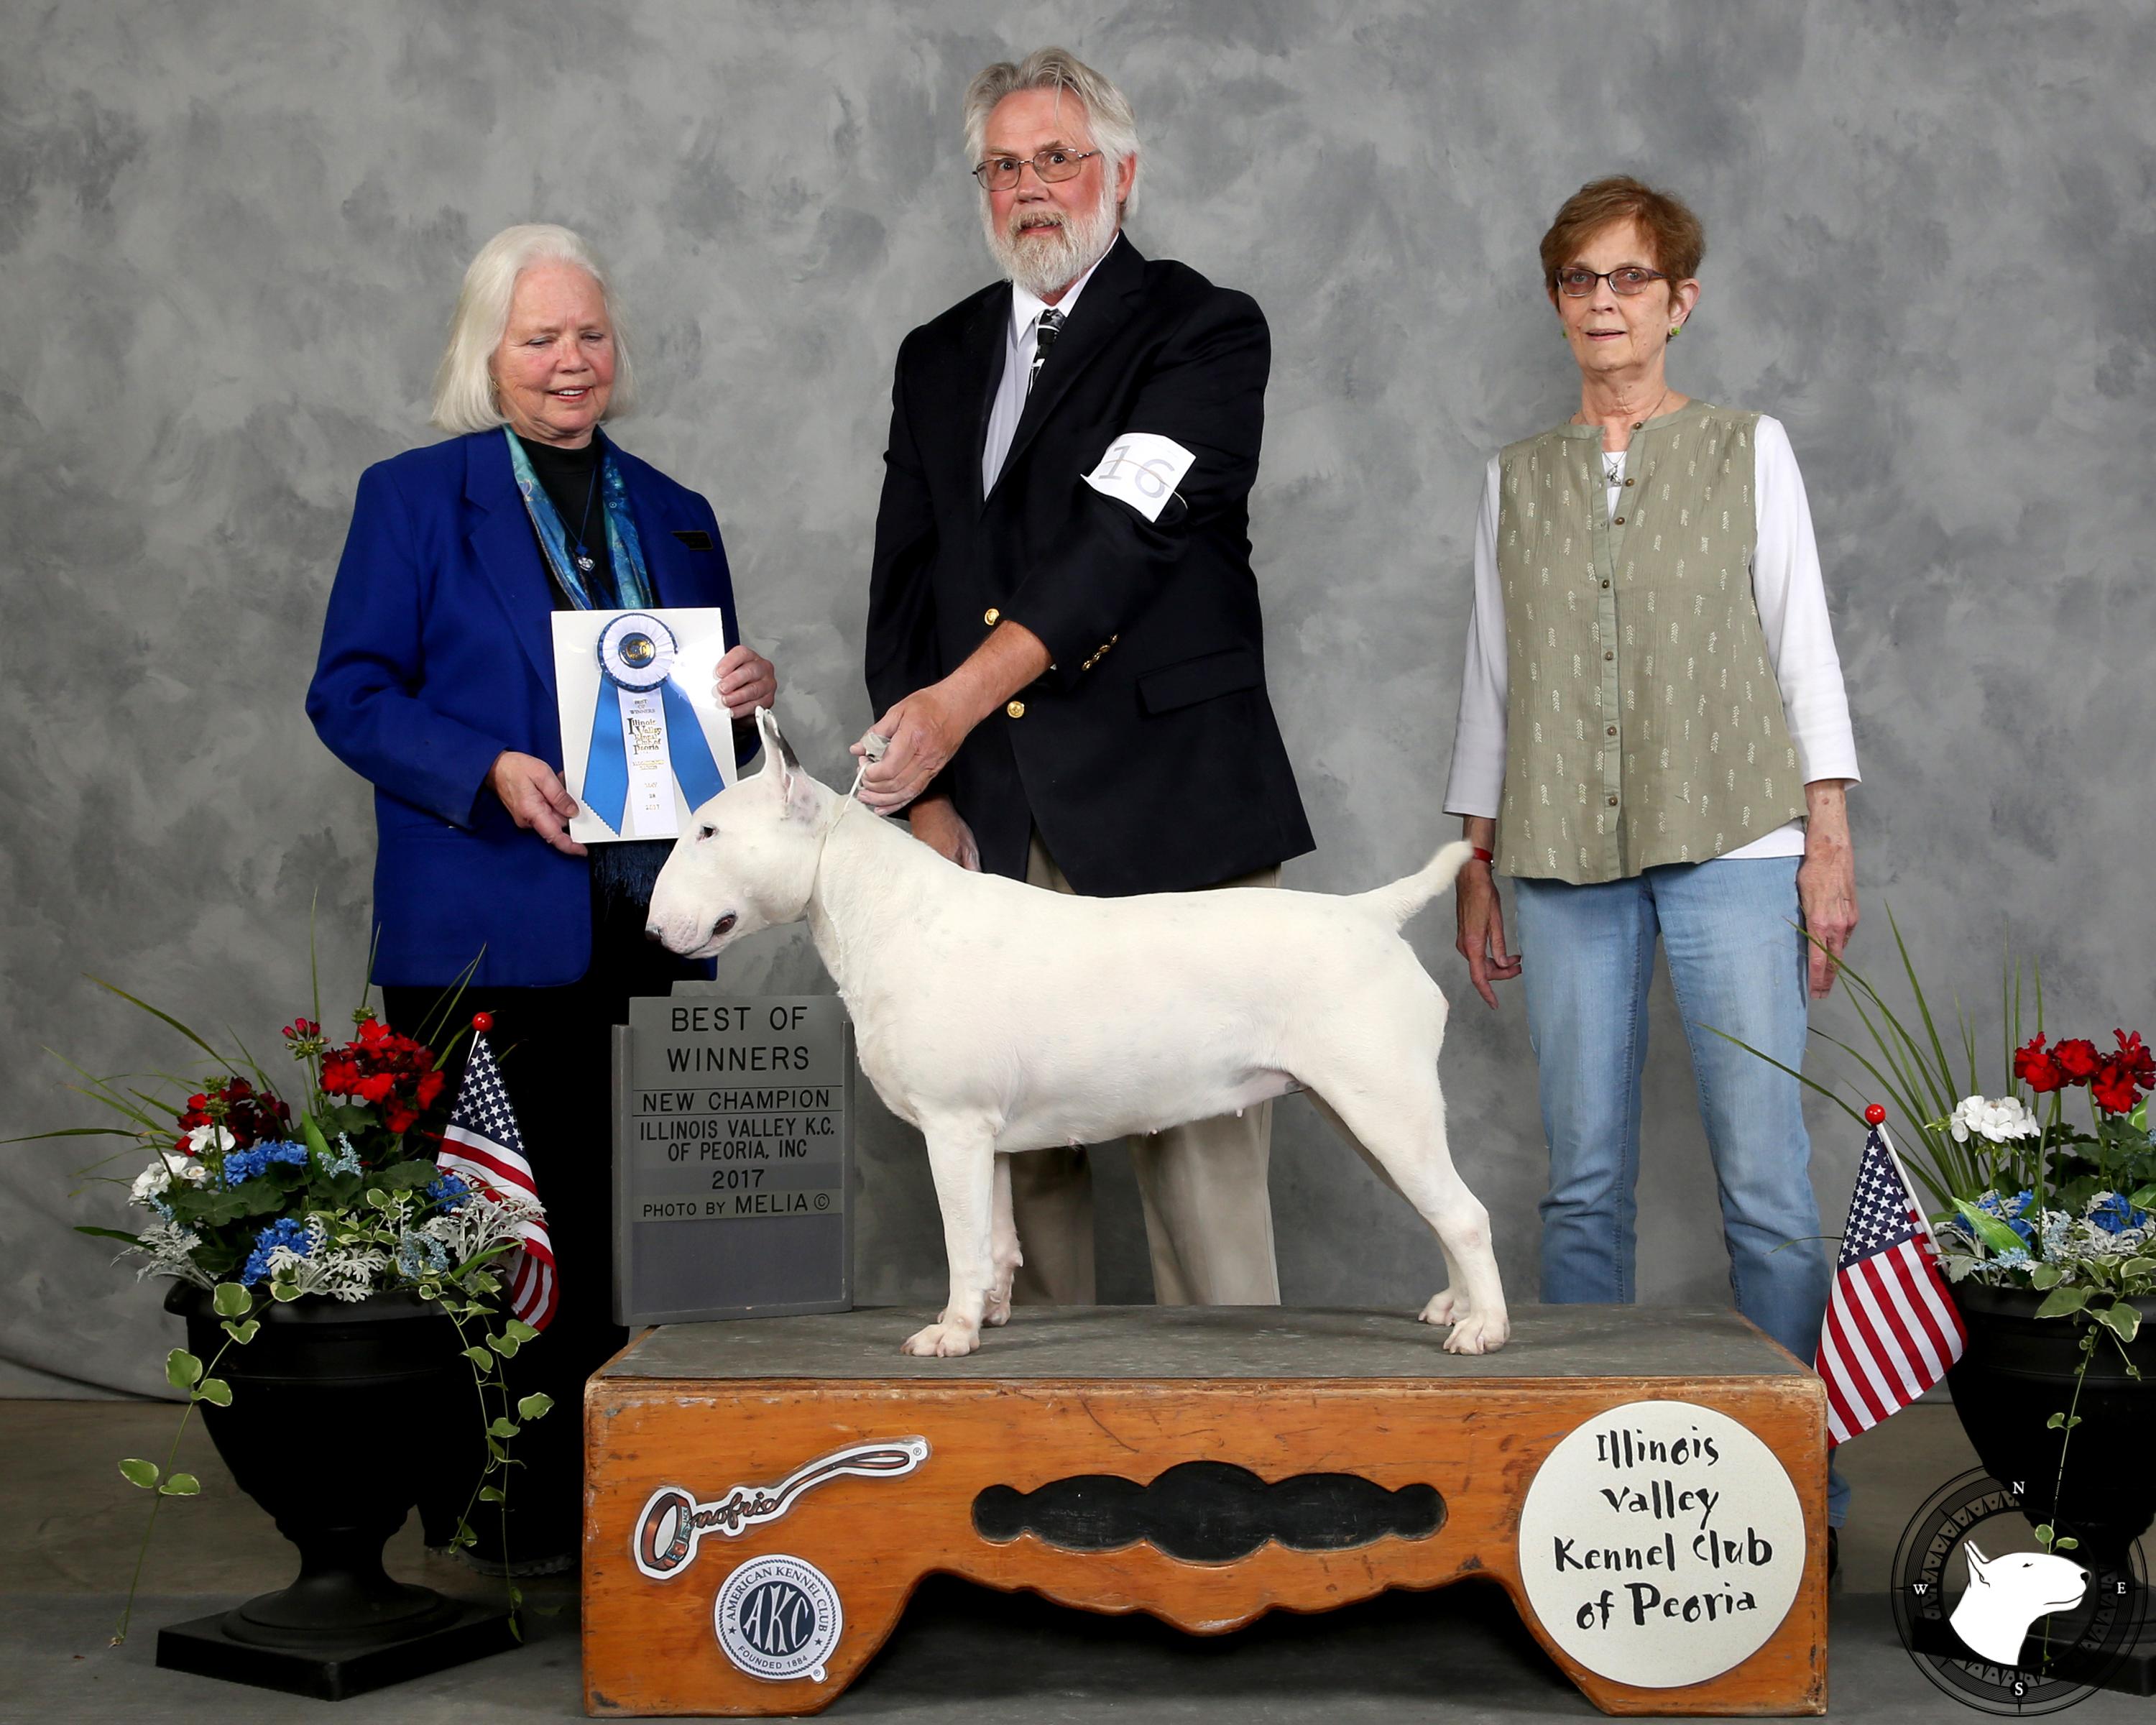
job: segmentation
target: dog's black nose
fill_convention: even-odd
[[[644,937],[649,942],[660,943],[663,937],[660,929],[654,924],[648,924],[644,931]]]

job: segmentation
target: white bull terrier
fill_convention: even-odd
[[[1012,1221],[1008,1153],[1100,1142],[1238,1111],[1301,1086],[1438,1235],[1450,1281],[1420,1312],[1454,1353],[1481,1353],[1502,1346],[1510,1329],[1485,1210],[1457,1175],[1448,1152],[1437,1065],[1447,1005],[1399,932],[1404,921],[1450,886],[1471,847],[1449,844],[1420,872],[1358,896],[1244,888],[1101,900],[1063,895],[964,869],[804,773],[767,711],[758,710],[765,767],[699,808],[656,882],[647,932],[679,955],[710,958],[747,933],[803,917],[855,1022],[860,1065],[891,1112],[924,1133],[946,1234],[950,1297],[939,1319],[903,1344],[908,1354],[957,1357],[976,1350],[983,1326],[1005,1322],[1019,1250]]]
[[[1993,1559],[1986,1557],[1973,1542],[1965,1542],[1963,1548],[1968,1562],[1969,1584],[1950,1616],[1950,1627],[1964,1643],[1983,1658],[2008,1668],[2018,1666],[2030,1625],[2038,1617],[2072,1609],[2082,1602],[2089,1576],[2082,1567],[2053,1553],[2011,1553]]]

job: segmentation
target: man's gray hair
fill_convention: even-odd
[[[588,272],[599,288],[612,331],[617,368],[604,418],[616,418],[629,410],[634,398],[633,372],[613,290],[603,266],[585,239],[565,226],[529,223],[505,228],[484,244],[466,270],[445,347],[435,374],[430,419],[437,427],[456,434],[487,430],[507,423],[497,399],[490,364],[503,338],[517,280],[524,270],[537,264],[557,261],[569,263]]]
[[[994,107],[1008,95],[1021,90],[1041,89],[1070,91],[1084,106],[1092,143],[1102,151],[1109,184],[1112,185],[1123,162],[1139,157],[1139,145],[1134,116],[1129,101],[1111,80],[1060,47],[1039,49],[1019,63],[1002,62],[987,67],[973,80],[965,95],[963,116],[969,167],[984,159],[986,126]],[[1139,192],[1138,178],[1134,176],[1129,196],[1123,201],[1121,213],[1125,219],[1135,212]]]

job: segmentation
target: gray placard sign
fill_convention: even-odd
[[[850,1307],[852,1058],[850,1024],[835,996],[732,997],[710,983],[681,983],[671,996],[632,999],[628,1027],[615,1030],[616,1319],[627,1325],[846,1310]]]

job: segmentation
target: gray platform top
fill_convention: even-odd
[[[1625,1377],[1804,1377],[1808,1370],[1731,1310],[1659,1307],[1513,1307],[1512,1340],[1497,1353],[1472,1358],[1445,1353],[1441,1332],[1394,1311],[1255,1307],[1022,1307],[971,1357],[921,1360],[901,1354],[900,1343],[937,1315],[928,1309],[868,1308],[836,1314],[665,1326],[648,1332],[600,1374],[610,1379],[896,1381],[1389,1378],[1497,1380]]]

